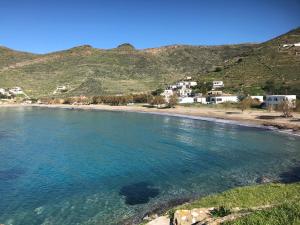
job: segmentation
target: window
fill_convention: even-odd
[[[217,98],[217,101],[222,101],[222,98]]]

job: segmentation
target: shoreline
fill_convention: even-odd
[[[209,121],[219,123],[231,124],[241,126],[253,127],[276,131],[283,133],[300,136],[300,113],[294,113],[294,118],[284,118],[280,116],[281,112],[270,112],[259,110],[250,110],[242,112],[239,110],[230,108],[229,109],[202,107],[194,107],[176,106],[176,108],[150,108],[139,105],[121,106],[114,106],[101,104],[95,105],[78,105],[56,104],[47,105],[45,104],[1,104],[0,108],[21,107],[32,107],[61,109],[78,110],[108,111],[123,112],[130,112],[150,114],[192,119],[196,120]]]

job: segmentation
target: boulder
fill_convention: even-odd
[[[211,218],[211,214],[210,212],[215,208],[194,208],[196,209],[188,210],[177,210],[174,215],[174,219],[173,221],[174,225],[189,225],[194,224],[197,222],[203,222],[207,221],[207,219]]]
[[[157,218],[146,224],[147,225],[170,225],[170,219],[166,216],[161,216]]]

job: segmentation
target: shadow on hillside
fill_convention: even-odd
[[[298,166],[293,168],[288,171],[284,172],[279,175],[280,179],[280,181],[284,183],[288,183],[299,182],[300,180],[300,166]]]

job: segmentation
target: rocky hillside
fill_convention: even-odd
[[[234,92],[242,88],[253,93],[262,92],[262,87],[267,80],[272,79],[288,87],[288,91],[300,93],[300,50],[298,46],[286,49],[281,48],[282,44],[300,42],[300,28],[264,43],[216,46],[198,46],[176,45],[140,50],[129,44],[123,44],[114,49],[97,49],[88,45],[76,47],[68,50],[39,55],[15,51],[4,47],[0,47],[0,87],[22,86],[29,96],[50,96],[58,85],[68,85],[69,91],[65,95],[92,95],[117,94],[149,91],[163,86],[168,83],[173,82],[188,75],[198,80],[209,81],[215,79],[223,79],[228,91]]]

